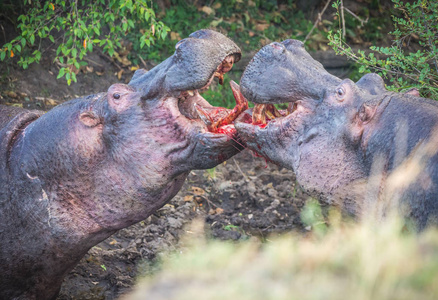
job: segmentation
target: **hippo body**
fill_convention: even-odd
[[[378,209],[381,217],[395,207],[405,215],[411,217],[420,230],[429,224],[438,224],[438,131],[438,102],[418,97],[418,92],[397,93],[386,90],[383,80],[379,75],[371,73],[364,76],[356,83],[348,79],[342,80],[326,72],[320,63],[312,59],[299,41],[287,40],[281,43],[273,43],[262,48],[245,70],[241,80],[241,91],[246,98],[257,103],[254,111],[249,110],[236,121],[237,132],[250,148],[270,160],[294,171],[298,182],[305,190],[327,202],[339,205],[355,216],[363,216]],[[265,119],[254,113],[263,111],[268,104],[289,102],[289,109],[279,112],[280,117],[268,119],[267,124],[259,124]]]
[[[203,30],[192,35],[185,42],[188,46],[183,54],[177,50],[173,57],[174,66],[197,74],[183,79],[168,71],[172,63],[171,59],[151,70],[151,74],[160,74],[161,80],[153,76],[133,81],[131,85],[114,84],[106,92],[69,101],[54,108],[46,113],[0,106],[0,156],[0,299],[56,299],[64,276],[71,270],[90,248],[120,229],[126,227],[146,218],[172,198],[180,189],[190,170],[197,168],[212,168],[238,152],[239,148],[230,134],[210,133],[202,121],[184,107],[193,107],[192,98],[186,96],[185,86],[193,90],[207,86],[221,62],[230,55],[240,58],[240,50],[234,43],[221,34],[208,30]],[[210,105],[196,92],[196,103],[207,107]],[[163,84],[167,81],[180,82],[179,87]],[[212,44],[221,50],[210,51]],[[202,68],[204,72],[196,72],[192,68]],[[147,92],[154,84],[154,93]],[[197,49],[194,53],[190,52],[190,47]]]

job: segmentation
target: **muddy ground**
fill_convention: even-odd
[[[294,175],[288,170],[266,163],[263,159],[255,157],[247,150],[234,158],[210,171],[192,171],[182,189],[174,199],[146,220],[122,230],[90,250],[80,263],[66,278],[58,299],[115,299],[131,290],[138,277],[151,274],[159,268],[159,257],[171,251],[178,251],[180,236],[190,234],[185,225],[196,217],[205,220],[205,231],[208,238],[227,240],[244,240],[254,236],[263,240],[273,234],[294,230],[304,231],[300,218],[300,210],[308,197],[295,188]]]
[[[300,219],[300,210],[308,197],[295,187],[295,180],[292,172],[273,165],[247,151],[243,152],[212,170],[202,170],[192,171],[181,191],[173,200],[147,219],[133,226],[122,230],[91,249],[76,268],[66,277],[58,299],[115,299],[131,290],[139,275],[150,274],[159,268],[159,255],[171,251],[178,251],[180,236],[187,233],[183,226],[195,218],[205,220],[206,235],[210,238],[224,240],[244,240],[254,236],[263,240],[270,235],[292,230],[305,231]],[[119,63],[96,51],[89,58],[89,68],[80,71],[77,82],[68,87],[64,80],[55,80],[60,66],[53,63],[49,54],[39,65],[31,65],[28,70],[19,69],[16,65],[5,63],[0,64],[0,104],[5,104],[46,110],[62,102],[80,96],[104,91],[114,82],[128,82],[133,73],[128,66],[121,68]]]

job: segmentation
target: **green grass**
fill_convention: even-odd
[[[153,276],[143,280],[134,293],[125,299],[175,299],[182,300],[211,299],[269,300],[314,299],[435,299],[438,294],[438,229],[431,229],[419,235],[404,230],[403,224],[397,220],[385,222],[365,222],[360,224],[344,222],[333,222],[324,235],[315,235],[305,236],[297,234],[290,234],[275,238],[270,238],[268,243],[260,243],[257,239],[236,244],[202,239],[202,233],[197,238],[184,242],[191,245],[180,253],[171,255],[164,259],[162,270]]]

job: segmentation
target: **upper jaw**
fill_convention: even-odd
[[[269,104],[291,102],[299,100],[317,100],[322,99],[324,90],[330,87],[336,87],[342,80],[328,73],[319,62],[313,59],[305,49],[302,42],[295,40],[286,40],[280,43],[275,42],[265,46],[257,53],[247,67],[241,79],[241,87],[243,95],[248,99],[256,103],[262,103]]]

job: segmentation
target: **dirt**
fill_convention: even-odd
[[[273,234],[295,230],[301,231],[305,230],[300,220],[300,209],[308,197],[295,188],[294,175],[288,170],[266,163],[263,159],[255,157],[248,151],[244,151],[225,163],[218,166],[212,171],[197,170],[191,172],[183,187],[176,197],[146,220],[118,232],[114,235],[91,249],[74,270],[66,277],[58,299],[115,299],[131,290],[139,276],[151,275],[159,268],[160,254],[165,254],[171,251],[178,251],[180,237],[187,232],[184,226],[196,217],[205,220],[205,231],[208,238],[224,240],[244,240],[254,236],[263,240]]]
[[[106,240],[92,248],[76,267],[65,279],[58,300],[73,299],[115,299],[131,290],[139,275],[152,274],[160,267],[159,260],[160,254],[178,250],[180,236],[187,233],[183,226],[195,218],[205,219],[206,235],[210,238],[224,240],[245,240],[252,236],[265,239],[270,235],[292,230],[305,231],[300,219],[300,210],[308,197],[295,187],[295,180],[292,172],[269,163],[246,150],[235,157],[211,170],[200,170],[192,171],[178,195],[162,208],[147,219],[126,229],[121,230]],[[128,66],[123,66],[100,53],[93,53],[88,59],[90,68],[79,71],[78,82],[68,86],[64,80],[55,80],[60,66],[53,62],[50,48],[39,65],[33,64],[26,71],[8,63],[0,63],[0,104],[5,104],[46,110],[60,103],[76,97],[104,91],[112,84],[118,82],[128,82],[133,73]]]

